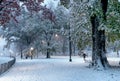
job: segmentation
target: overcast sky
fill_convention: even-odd
[[[57,6],[59,2],[59,0],[45,0],[44,2],[45,6],[46,4],[48,8],[55,9]]]

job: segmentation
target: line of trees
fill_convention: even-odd
[[[92,46],[92,65],[96,68],[105,68],[109,67],[109,64],[107,60],[106,53],[107,52],[106,47],[106,43],[118,41],[119,39],[119,33],[120,27],[119,29],[120,13],[119,15],[120,9],[120,3],[116,0],[90,0],[60,0],[61,4],[54,10],[51,10],[52,8],[51,9],[41,5],[41,3],[45,0],[35,0],[37,1],[31,0],[20,0],[23,3],[20,7],[19,0],[14,0],[15,1],[7,0],[1,0],[0,3],[0,24],[3,28],[5,33],[4,32],[4,37],[6,38],[8,42],[8,47],[12,42],[16,43],[21,52],[21,59],[23,56],[22,51],[27,48],[34,47],[39,53],[39,51],[46,52],[46,58],[50,58],[51,52],[56,51],[56,50],[62,48],[64,53],[65,48],[66,48],[64,44],[66,39],[69,39],[70,45],[70,49],[72,49],[72,47],[77,45],[78,46],[80,50],[85,49],[87,45]],[[59,35],[61,39],[56,41],[55,40],[55,35]]]
[[[76,34],[77,36],[77,38],[79,38],[83,36],[82,34],[81,36],[81,30],[79,29],[84,29],[84,31],[82,33],[85,33],[85,28],[86,29],[89,31],[86,33],[90,32],[92,33],[89,33],[89,37],[92,38],[92,66],[93,66],[98,69],[99,68],[105,68],[109,67],[109,64],[107,60],[106,53],[107,52],[106,47],[106,40],[107,42],[107,43],[117,41],[119,40],[119,8],[120,2],[119,4],[118,0],[112,1],[114,0],[90,0],[92,1],[88,0],[69,0],[69,3],[68,5],[66,1],[67,7],[73,8],[72,9],[72,14],[73,18],[71,23],[75,23],[77,24],[73,24],[73,27],[80,30],[77,31],[80,32]],[[83,44],[81,40],[78,39],[78,42],[79,44],[79,42]],[[81,22],[83,17],[85,19],[87,20],[83,20],[84,23]],[[114,37],[110,36],[112,33]],[[65,2],[62,1],[64,6]],[[91,39],[87,39],[90,41],[91,41]],[[88,36],[87,35],[83,34],[86,36]],[[85,18],[86,17],[88,18]],[[88,23],[85,23],[86,22]]]
[[[37,5],[41,3],[34,2],[34,4],[32,3],[30,3],[34,0],[29,0],[31,1],[25,1],[21,7],[20,5],[20,15],[15,17],[18,22],[13,21],[12,18],[6,22],[5,22],[2,24],[4,32],[4,36],[8,42],[7,45],[7,47],[10,47],[11,44],[14,43],[16,44],[17,48],[19,51],[21,55],[21,58],[23,58],[25,52],[30,50],[30,49],[32,46],[35,50],[36,48],[36,53],[41,52],[46,54],[46,58],[50,58],[50,55],[54,52],[60,52],[60,48],[65,54],[66,49],[67,51],[66,41],[64,41],[68,38],[66,36],[68,33],[68,28],[65,27],[63,27],[67,25],[67,23],[68,19],[64,17],[67,16],[68,16],[68,14],[66,8],[60,5],[58,6],[56,10],[52,10],[48,8],[45,6]],[[34,6],[35,4],[38,6],[36,10],[36,7],[34,10]],[[64,28],[67,30],[65,31],[64,32]],[[32,4],[32,6],[30,5]],[[4,12],[3,10],[2,12]],[[56,36],[57,35],[59,36]]]

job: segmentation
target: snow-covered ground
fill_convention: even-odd
[[[120,69],[111,69],[100,71],[95,70],[87,67],[89,64],[85,62],[84,62],[82,58],[76,56],[72,57],[73,62],[69,62],[69,57],[65,56],[67,57],[60,56],[56,56],[49,59],[42,58],[40,59],[23,59],[24,60],[18,59],[15,65],[10,69],[6,72],[0,76],[0,81],[119,81],[120,77]],[[108,60],[113,61],[115,60],[111,58]],[[120,59],[116,60],[116,61],[120,60]]]
[[[7,62],[13,59],[14,58],[6,57],[0,57],[0,64],[6,63]]]

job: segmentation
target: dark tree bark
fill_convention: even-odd
[[[91,16],[92,31],[92,37],[93,43],[93,47],[92,52],[93,50],[92,59],[92,65],[94,66],[101,67],[101,66],[105,68],[106,67],[109,65],[107,59],[107,58],[105,54],[106,53],[105,46],[105,30],[98,30],[98,28],[100,24],[100,17],[99,19],[100,15],[94,14]],[[106,18],[107,6],[108,0],[101,0],[101,6],[103,10],[104,11],[100,13],[103,13],[103,17],[106,22]]]
[[[97,46],[96,40],[96,36],[97,34],[95,33],[99,32],[97,30],[97,23],[99,23],[95,21],[98,21],[96,19],[96,15],[93,15],[91,18],[92,30],[92,39],[93,43],[92,52],[92,63],[93,61],[92,65],[94,66],[96,63],[96,44]]]
[[[22,51],[23,51],[22,47],[20,47],[21,59],[23,58],[23,54]]]
[[[100,55],[101,59],[100,57],[101,61],[101,62],[103,66],[104,67],[108,67],[109,64],[108,63],[106,55],[105,44],[105,30],[99,30],[99,35],[100,39],[99,46],[100,44],[99,48],[101,49],[100,52],[101,57]]]
[[[106,20],[106,14],[107,10],[108,0],[101,0],[101,4],[103,12],[104,20]]]
[[[47,48],[47,53],[46,58],[50,58],[50,50],[51,49]],[[47,47],[51,46],[50,45],[49,41],[48,43],[47,41]]]

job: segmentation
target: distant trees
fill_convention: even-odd
[[[0,19],[0,25],[2,25],[2,26],[9,22],[10,20],[14,20],[17,24],[18,22],[16,17],[20,15],[21,13],[20,12],[21,10],[20,6],[21,8],[20,1],[21,1],[23,1],[23,5],[25,5],[27,10],[31,12],[31,14],[35,12],[39,12],[41,10],[48,10],[46,8],[41,5],[41,2],[45,1],[43,0],[35,0],[37,1],[31,0],[22,0],[18,1],[20,0],[12,0],[14,1],[8,0],[1,0],[0,3],[0,16],[1,14]]]
[[[55,51],[58,46],[58,42],[54,43],[55,42],[54,38],[56,34],[58,34],[62,37],[66,39],[70,38],[69,39],[71,45],[71,42],[78,45],[79,49],[83,49],[88,45],[92,45],[93,49],[91,50],[93,51],[92,56],[92,65],[98,68],[99,67],[105,67],[109,66],[106,55],[106,41],[111,42],[118,41],[119,37],[120,29],[119,25],[120,17],[120,3],[116,0],[109,0],[109,3],[108,0],[91,0],[93,1],[87,0],[60,0],[61,2],[64,6],[59,5],[56,10],[52,10],[46,7],[47,6],[42,6],[41,3],[45,0],[20,0],[23,3],[20,7],[19,0],[14,0],[15,1],[7,0],[1,0],[0,3],[0,25],[4,26],[5,31],[4,35],[8,41],[8,44],[15,42],[20,46],[21,51],[26,48],[33,46],[35,48],[40,51],[44,49],[46,53],[46,57],[49,58],[52,51]],[[62,47],[65,47],[64,43]],[[21,58],[22,56],[22,51],[21,53]]]
[[[91,27],[90,18],[90,11],[89,6],[91,6],[91,4],[86,1],[88,0],[81,1],[83,0],[71,0],[69,4],[70,18],[70,25],[72,33],[72,40],[74,43],[75,44],[76,44],[79,50],[79,51],[84,50],[88,45],[91,49],[92,44],[92,40],[91,36],[92,34],[91,29],[92,31]]]
[[[112,50],[116,51],[118,56],[119,56],[119,50],[120,46],[119,48],[120,44],[119,42],[120,36],[120,30],[119,32],[120,28],[119,26],[120,26],[119,20],[120,22],[120,9],[119,11],[120,7],[120,3],[119,0],[113,0],[115,1],[109,0],[108,6],[107,17],[107,21],[106,26],[107,26],[106,30],[107,40],[107,45],[111,46],[109,45],[112,44],[111,48],[114,48]]]
[[[4,37],[5,35],[5,37],[9,43],[7,44],[15,43],[22,48],[20,48],[20,50],[27,49],[29,50],[29,48],[33,47],[33,48],[41,50],[40,49],[46,44],[42,45],[41,46],[42,41],[46,42],[47,44],[46,51],[47,49],[47,56],[48,56],[49,51],[48,50],[50,49],[50,45],[49,47],[51,39],[54,33],[53,26],[51,21],[46,19],[42,20],[37,17],[33,16],[34,17],[30,17],[26,15],[24,19],[23,17],[21,20],[20,19],[18,24],[13,23],[15,24],[11,23],[11,25],[10,24],[10,22],[7,26],[6,24],[7,27],[8,25],[8,28],[4,30],[6,31]],[[49,57],[47,57],[47,58],[51,58]],[[9,27],[9,25],[10,26],[12,27]],[[23,47],[24,45],[24,48],[21,47]]]
[[[12,21],[11,17],[8,18],[10,19],[5,20],[3,19],[6,19],[7,15],[2,15],[1,21],[1,25],[5,27],[6,28],[2,28],[5,30],[4,36],[8,42],[7,45],[8,47],[12,42],[13,44],[13,42],[18,44],[19,47],[20,45],[21,54],[21,58],[23,57],[22,54],[22,50],[27,48],[31,48],[29,47],[34,46],[36,48],[38,48],[39,45],[40,47],[40,41],[36,41],[39,40],[43,41],[42,40],[40,36],[41,32],[43,35],[43,31],[47,31],[45,33],[50,30],[46,27],[49,26],[53,23],[54,23],[54,19],[55,17],[52,11],[44,6],[41,6],[41,2],[44,0],[38,0],[37,2],[33,0],[26,1],[26,0],[24,1],[22,6],[19,5],[19,2],[15,1],[10,1],[8,0],[8,2],[9,3],[9,1],[12,5],[15,2],[17,6],[18,6],[20,11],[19,12],[20,14],[16,16],[15,15],[15,19],[17,22]],[[47,24],[49,24],[44,27],[48,29],[42,29],[45,24]],[[4,1],[0,3],[3,4],[6,2],[7,2],[6,0],[4,0]],[[1,11],[3,14],[6,13],[4,10],[1,10]],[[4,5],[2,6],[5,7],[6,10],[6,5]],[[47,23],[47,20],[48,22],[49,20],[50,24]],[[7,13],[9,17],[9,15],[11,14]],[[12,6],[15,7],[16,9],[16,6]],[[7,4],[7,5],[11,5],[9,4]],[[36,45],[38,46],[36,47],[35,45]],[[46,23],[42,23],[45,22],[46,22]],[[46,39],[48,38],[47,36]],[[25,9],[26,7],[26,11]]]
[[[119,0],[113,0],[115,1],[110,0],[109,2],[108,9],[107,17],[107,21],[106,26],[107,24],[107,30],[106,28],[107,32],[107,33],[109,40],[109,41],[113,42],[119,39],[120,37],[119,35],[120,31],[120,26],[119,28],[120,24],[119,22],[120,20],[120,9],[119,11],[120,7],[120,2],[117,1]]]
[[[28,50],[32,47],[36,49],[38,53],[39,52],[42,51],[40,52],[46,53],[46,58],[50,58],[50,55],[54,52],[59,51],[61,51],[57,49],[61,46],[59,45],[61,45],[59,41],[63,40],[62,39],[58,40],[57,39],[63,36],[61,36],[62,31],[61,24],[65,25],[66,23],[67,25],[67,21],[65,20],[63,20],[67,18],[64,17],[68,14],[61,16],[63,15],[59,13],[59,9],[54,10],[56,11],[55,15],[54,12],[51,10],[46,8],[45,10],[32,14],[31,13],[31,12],[26,11],[24,6],[22,6],[21,11],[21,15],[17,17],[18,23],[16,23],[10,20],[5,26],[7,28],[3,29],[5,30],[4,36],[8,42],[9,45],[8,46],[12,43],[16,43],[16,44],[20,51],[21,52],[21,58],[23,57],[23,53],[22,53],[24,50]],[[64,14],[67,12],[62,11],[63,14],[64,12]],[[58,35],[57,37],[55,36]],[[64,19],[62,19],[63,17]]]
[[[69,10],[65,7],[63,5],[59,5],[56,9],[55,12],[56,18],[56,22],[55,22],[57,27],[57,31],[58,29],[60,36],[61,34],[62,39],[59,40],[63,40],[61,42],[61,47],[63,54],[64,56],[65,54],[68,50],[69,46],[68,47],[69,44],[68,43],[69,39],[68,41],[69,35],[69,25],[70,27],[69,21],[70,13],[69,15]]]
[[[34,28],[32,27],[35,27],[33,23],[28,23],[33,20],[29,17],[28,13],[24,12],[25,13],[20,16],[19,17],[18,21],[20,22],[18,23],[16,23],[11,21],[4,26],[7,27],[3,30],[5,31],[4,36],[8,42],[7,45],[9,46],[11,43],[15,43],[19,49],[21,53],[21,58],[24,56],[22,54],[23,50],[31,48],[29,47],[33,45],[30,45],[33,43],[36,38],[35,36],[36,34],[35,35],[36,32]]]
[[[83,50],[87,47],[85,46],[91,46],[92,44],[92,42],[91,33],[92,35],[91,30],[91,24],[89,20],[90,20],[89,15],[90,10],[89,12],[89,10],[88,3],[86,3],[79,1],[76,0],[75,2],[71,2],[70,7],[70,11],[71,17],[70,18],[71,22],[70,20],[71,25],[70,23],[72,30],[72,38],[74,41],[75,42],[76,42],[79,49],[79,51]]]

